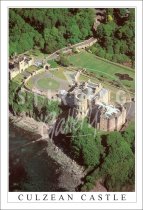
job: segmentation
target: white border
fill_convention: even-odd
[[[1,97],[2,101],[1,106],[1,140],[2,144],[1,155],[1,199],[2,209],[82,209],[130,209],[141,209],[142,199],[142,145],[142,118],[141,120],[142,112],[142,51],[141,47],[142,39],[142,1],[98,1],[94,2],[86,1],[88,2],[82,1],[71,2],[67,1],[33,1],[1,1],[1,32],[2,30],[1,37],[1,78]],[[7,203],[7,191],[8,187],[7,178],[8,158],[7,154],[8,142],[8,118],[7,114],[8,106],[8,86],[7,88],[8,80],[8,71],[7,73],[8,66],[7,62],[8,58],[8,46],[7,39],[8,35],[7,24],[8,20],[7,9],[9,7],[60,7],[83,7],[87,8],[92,7],[122,7],[137,7],[137,32],[136,37],[137,43],[137,60],[136,67],[137,71],[136,84],[136,97],[137,105],[136,109],[137,111],[136,115],[137,119],[137,125],[136,136],[137,142],[136,146],[137,154],[137,166],[136,164],[137,172],[137,178],[136,176],[137,184],[137,203],[108,203],[104,204],[100,203],[60,203],[38,203]],[[129,198],[132,199],[132,197]]]

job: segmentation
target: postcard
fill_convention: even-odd
[[[89,2],[56,1],[32,1],[2,1],[1,22],[2,39],[1,48],[2,55],[1,62],[1,88],[2,108],[1,120],[2,124],[1,135],[1,197],[2,209],[127,209],[141,209],[142,201],[142,161],[142,122],[141,118],[142,108],[142,51],[141,47],[142,39],[140,29],[142,29],[142,21],[138,19],[142,16],[141,1],[107,1],[93,1]]]

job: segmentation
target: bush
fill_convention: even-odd
[[[96,52],[96,55],[100,57],[105,58],[106,52],[106,50],[100,47],[99,47]]]
[[[113,57],[113,54],[106,53],[105,58],[108,60],[112,61]]]
[[[93,189],[94,186],[95,185],[89,182],[88,182],[84,185],[86,186],[86,190],[89,191]]]
[[[81,190],[82,192],[86,192],[92,190],[94,186],[94,185],[88,182],[82,186]]]
[[[70,64],[70,63],[67,57],[63,55],[61,57],[60,55],[59,64],[65,67],[69,66]]]
[[[91,176],[87,176],[86,179],[87,182],[90,183],[94,184],[95,182],[95,178]]]
[[[112,22],[113,21],[113,17],[110,15],[108,15],[107,18],[108,18],[108,22]]]
[[[57,68],[58,65],[56,61],[52,60],[48,60],[47,62],[49,63],[51,68]]]
[[[129,57],[123,54],[115,54],[113,57],[113,61],[119,63],[129,62],[130,61]]]
[[[90,49],[93,54],[96,54],[97,53],[97,49],[95,45],[93,45]]]

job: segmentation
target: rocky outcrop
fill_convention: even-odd
[[[47,155],[53,159],[54,161],[60,165],[60,173],[58,185],[60,189],[65,189],[68,191],[75,191],[77,187],[81,184],[83,184],[81,180],[86,174],[85,168],[79,165],[73,160],[64,153],[60,148],[56,146],[53,140],[49,138],[48,131],[51,126],[49,126],[46,124],[42,122],[38,122],[33,119],[34,118],[24,117],[20,117],[14,116],[10,113],[9,118],[10,116],[10,121],[13,125],[26,131],[31,132],[31,135],[39,134],[40,138],[36,139],[33,139],[35,140],[23,146],[29,146],[29,144],[34,143],[38,141],[44,141],[48,142],[44,150],[48,151],[47,152]]]

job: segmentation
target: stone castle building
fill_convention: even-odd
[[[79,71],[75,76],[74,83],[71,88],[67,91],[63,90],[59,91],[58,95],[61,99],[61,101],[62,105],[74,110],[78,119],[82,119],[86,117],[88,117],[91,124],[98,129],[106,131],[109,131],[120,130],[123,124],[125,123],[126,119],[126,109],[122,106],[120,105],[116,106],[110,105],[110,91],[104,88],[101,84],[101,83],[97,84],[92,82],[89,79],[88,82],[79,82],[79,79],[81,71]]]
[[[19,56],[15,57],[12,59],[10,59],[9,64],[9,74],[11,80],[13,78],[17,75],[23,71],[24,71],[29,67],[34,64],[34,59],[32,57],[25,55],[23,56]]]
[[[116,106],[116,107],[112,105],[108,105],[97,103],[94,108],[90,110],[89,119],[91,124],[95,127],[100,130],[107,131],[111,131],[120,130],[125,123],[126,121],[126,110],[123,106],[119,105]]]

